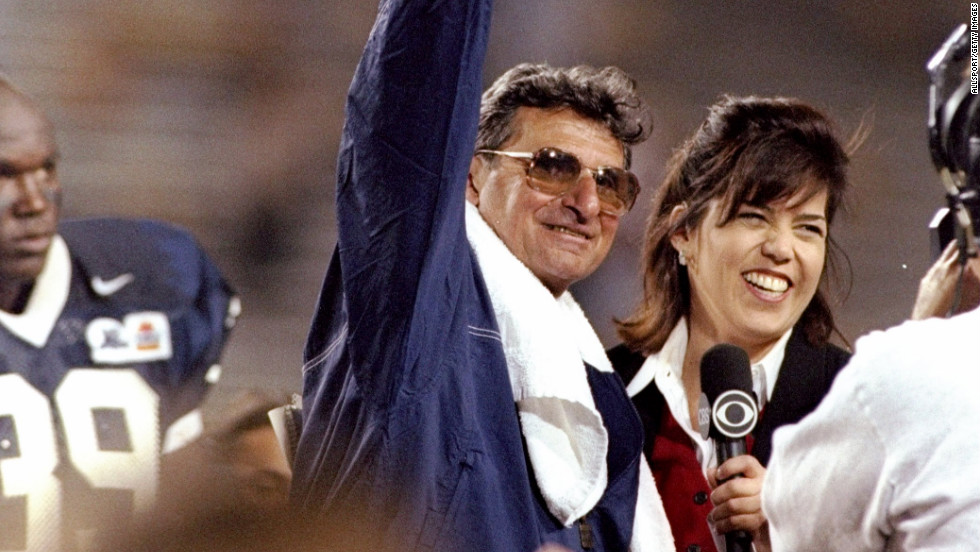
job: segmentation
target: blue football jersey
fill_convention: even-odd
[[[117,527],[152,505],[158,487],[160,455],[196,436],[200,428],[199,406],[220,371],[218,359],[238,311],[238,300],[213,263],[187,232],[164,223],[143,220],[95,219],[63,222],[23,314],[0,313],[0,551],[81,551],[107,527]]]

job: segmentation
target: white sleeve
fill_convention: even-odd
[[[980,403],[975,396],[980,384],[976,338],[980,331],[980,308],[960,317],[913,322],[860,338],[850,363],[840,374],[819,408],[795,426],[780,428],[774,435],[772,455],[762,493],[763,509],[768,518],[773,551],[846,550],[960,551],[976,549],[980,540],[980,480],[976,473],[980,458],[975,428],[980,427]]]
[[[885,463],[885,446],[865,407],[862,387],[852,379],[861,368],[852,364],[840,374],[829,393],[816,411],[794,426],[784,426],[774,434],[772,454],[762,492],[763,510],[768,519],[772,551],[839,551],[883,550],[887,532],[886,510],[892,490],[883,471]]]

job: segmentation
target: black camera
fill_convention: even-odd
[[[946,192],[947,206],[940,209],[929,224],[932,255],[937,258],[948,243],[954,239],[959,241],[962,261],[969,257],[977,256],[978,246],[974,229],[980,222],[980,95],[978,91],[978,74],[976,46],[977,42],[964,24],[956,28],[927,64],[931,82],[929,100],[929,148],[934,163],[939,173]]]

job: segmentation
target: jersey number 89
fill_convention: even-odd
[[[66,505],[61,481],[55,474],[59,464],[58,435],[55,423],[56,412],[63,428],[65,461],[93,488],[130,490],[134,512],[145,511],[151,504],[156,493],[159,459],[158,397],[152,388],[132,369],[82,369],[70,370],[57,389],[52,401],[32,386],[20,374],[0,374],[0,512],[14,510],[9,506],[20,502],[26,515],[18,515],[21,527],[0,526],[0,550],[36,552],[64,549],[62,526]],[[85,548],[86,535],[76,531],[68,548]]]

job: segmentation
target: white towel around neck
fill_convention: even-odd
[[[613,372],[601,342],[579,306],[568,291],[556,299],[534,274],[514,256],[481,216],[475,206],[466,202],[466,226],[468,239],[476,255],[491,298],[502,341],[521,426],[534,476],[549,511],[567,527],[593,509],[604,493],[607,483],[606,457],[609,438],[601,417],[595,406],[583,361],[603,372]],[[660,498],[645,462],[641,462],[639,491],[631,550],[672,550],[673,542]]]

